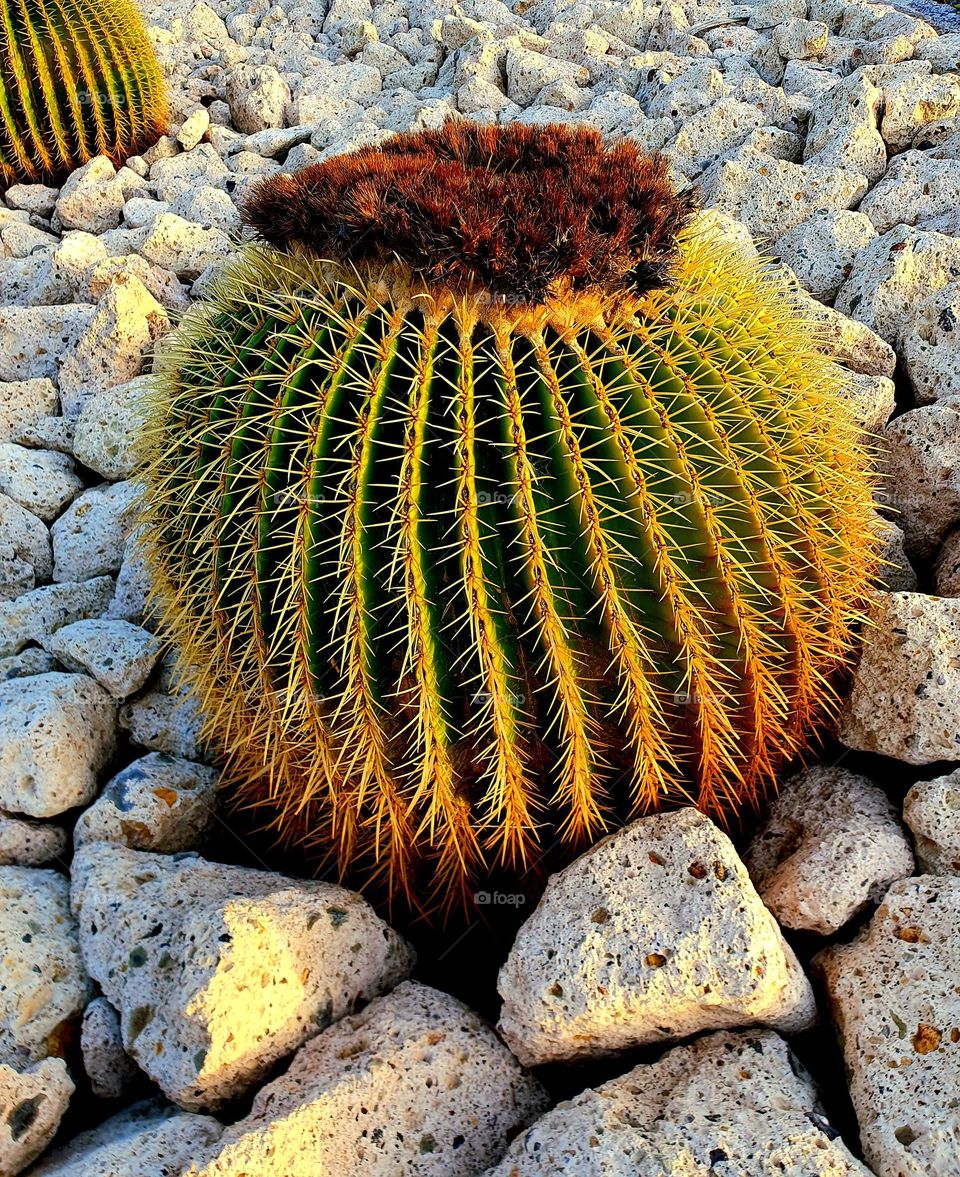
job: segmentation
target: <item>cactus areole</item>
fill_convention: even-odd
[[[146,473],[146,535],[160,610],[233,791],[267,808],[282,832],[332,853],[352,879],[382,878],[423,905],[454,901],[491,870],[527,872],[559,847],[568,854],[633,816],[683,801],[722,818],[758,800],[836,707],[835,676],[848,660],[877,559],[867,455],[844,395],[844,381],[783,283],[721,242],[690,231],[691,201],[671,190],[664,161],[580,127],[476,126],[457,121],[260,183],[245,212],[263,242],[241,256],[165,355],[153,405]]]

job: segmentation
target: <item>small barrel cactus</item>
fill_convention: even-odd
[[[690,231],[691,201],[670,189],[665,162],[585,129],[448,124],[261,183],[246,206],[247,221],[268,244],[249,247],[166,353],[153,408],[146,478],[146,530],[162,616],[232,782],[248,800],[271,806],[281,831],[334,851],[343,867],[388,875],[392,889],[449,898],[491,869],[528,870],[549,847],[582,845],[628,817],[686,799],[721,817],[758,799],[836,705],[834,677],[849,657],[876,559],[868,459],[842,394],[844,381],[781,282],[722,243]]]
[[[166,130],[168,119],[167,99],[159,66],[140,13],[131,0],[0,0],[0,44],[0,185],[61,181],[70,171],[100,154],[118,163],[151,145]]]

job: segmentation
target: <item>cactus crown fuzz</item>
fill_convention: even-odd
[[[379,147],[368,147],[260,184],[246,205],[245,220],[264,240],[285,250],[299,244],[318,256],[346,263],[382,267],[396,260],[427,284],[464,292],[482,292],[515,303],[539,304],[562,294],[592,292],[642,294],[664,285],[677,258],[677,240],[692,211],[691,197],[676,196],[668,180],[666,159],[645,155],[630,139],[608,144],[597,131],[584,127],[484,126],[460,120],[437,130],[395,136]]]
[[[158,606],[185,679],[200,699],[228,787],[268,812],[285,835],[331,853],[354,881],[377,875],[425,904],[451,902],[492,870],[527,871],[556,849],[569,854],[629,817],[688,799],[721,818],[759,800],[837,706],[836,677],[849,661],[877,559],[868,456],[844,393],[845,374],[828,360],[787,285],[722,242],[686,228],[691,203],[668,190],[663,163],[581,130],[447,125],[261,184],[246,217],[269,243],[248,247],[164,351],[148,427],[144,529]]]
[[[37,182],[60,183],[71,170],[102,154],[117,164],[152,145],[167,129],[169,117],[163,78],[140,11],[131,0],[0,0],[0,186]]]

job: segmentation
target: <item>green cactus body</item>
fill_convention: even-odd
[[[673,282],[622,313],[570,304],[531,310],[356,274],[305,255],[254,248],[234,265],[210,303],[191,318],[165,362],[153,417],[145,515],[159,602],[188,679],[204,701],[210,736],[245,797],[274,806],[282,829],[335,851],[343,865],[387,871],[397,889],[426,873],[441,898],[492,864],[519,870],[557,841],[582,845],[618,821],[685,798],[720,816],[759,797],[837,702],[831,678],[848,657],[875,559],[870,488],[861,440],[840,396],[843,374],[825,359],[783,285],[716,241],[687,236]]]
[[[11,184],[62,180],[71,170],[100,154],[118,163],[151,145],[167,129],[168,117],[167,100],[159,66],[139,12],[131,0],[0,0],[0,183],[5,187]]]

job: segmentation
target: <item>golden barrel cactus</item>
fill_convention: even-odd
[[[150,146],[167,130],[168,118],[167,100],[160,69],[139,10],[131,0],[0,0],[0,185],[61,181],[70,171],[100,154],[118,163]]]
[[[227,782],[248,800],[269,806],[281,831],[335,852],[342,868],[388,875],[392,887],[434,902],[451,900],[491,869],[526,870],[556,845],[579,846],[629,817],[685,798],[721,817],[757,800],[835,706],[834,676],[848,658],[877,556],[867,456],[842,393],[844,379],[784,287],[757,264],[689,230],[690,201],[670,190],[664,162],[584,129],[450,124],[263,182],[247,204],[247,220],[269,244],[249,248],[167,351],[153,405],[146,473],[146,530],[162,619],[207,716],[207,734],[224,759]]]

